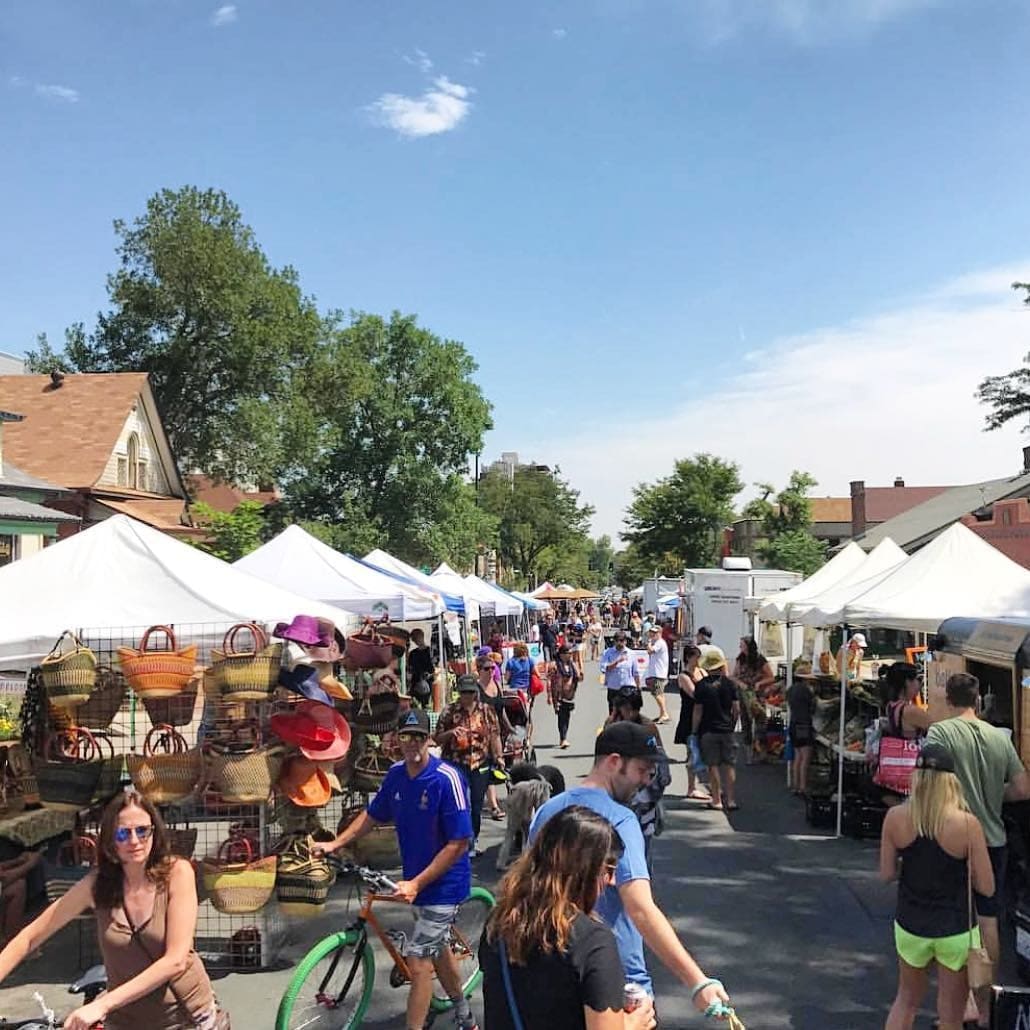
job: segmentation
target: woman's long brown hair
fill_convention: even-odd
[[[622,842],[608,821],[588,808],[574,805],[555,814],[542,827],[531,846],[517,861],[502,881],[499,898],[487,924],[487,936],[490,941],[503,939],[510,963],[525,964],[534,951],[563,953],[567,948],[573,921],[578,913],[591,913],[599,895],[606,864],[616,862],[622,851]]]
[[[121,863],[118,858],[114,835],[120,813],[128,807],[138,808],[150,817],[154,829],[151,838],[151,849],[146,862],[146,874],[148,879],[159,886],[166,884],[175,858],[170,852],[165,824],[155,806],[143,796],[130,789],[119,794],[107,805],[102,816],[98,849],[98,873],[93,892],[94,906],[98,909],[110,909],[122,905],[124,877]]]

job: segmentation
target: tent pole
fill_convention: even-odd
[[[842,834],[843,793],[844,747],[845,714],[847,685],[847,649],[849,641],[849,632],[846,623],[842,628],[842,637],[840,677],[840,702],[838,740],[839,755],[838,759],[837,810],[836,835],[839,839]]]
[[[432,703],[435,711],[441,711],[443,707],[443,700],[446,695],[445,690],[447,682],[447,672],[446,653],[444,637],[445,627],[444,615],[442,610],[437,619],[439,665],[432,696]]]
[[[793,684],[793,662],[791,642],[791,625],[788,612],[788,620],[785,624],[786,639],[785,646],[786,667],[785,682],[785,699]],[[788,789],[792,786],[792,762],[786,762],[786,777]],[[787,724],[786,731],[789,738],[790,726],[789,702],[788,704],[787,713]]]

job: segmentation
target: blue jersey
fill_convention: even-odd
[[[401,853],[404,879],[411,880],[426,869],[445,845],[452,841],[472,839],[472,830],[468,790],[463,777],[456,768],[431,755],[427,766],[417,777],[409,777],[404,762],[395,763],[389,770],[379,791],[368,805],[368,814],[377,822],[395,824]],[[471,885],[470,859],[467,850],[442,876],[419,893],[415,900],[416,905],[458,905],[468,897]]]
[[[539,808],[530,828],[531,840],[546,821],[558,812],[572,805],[582,805],[602,816],[612,824],[623,844],[624,850],[616,869],[616,886],[610,886],[600,895],[594,911],[614,932],[627,981],[637,983],[653,996],[653,987],[646,965],[641,934],[626,914],[617,888],[635,879],[649,879],[643,836],[637,816],[628,808],[620,804],[599,788],[575,786],[557,795]]]

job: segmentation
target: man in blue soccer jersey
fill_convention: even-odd
[[[462,1030],[479,1030],[467,999],[463,997],[458,966],[446,943],[460,904],[470,895],[471,871],[468,849],[472,833],[469,799],[464,779],[454,767],[429,754],[430,730],[428,714],[415,708],[402,719],[398,732],[404,759],[390,768],[380,789],[367,808],[333,842],[322,846],[327,853],[349,845],[381,824],[395,823],[400,848],[404,878],[397,886],[397,897],[415,906],[415,930],[405,946],[405,954],[413,977],[407,1005],[408,1030],[422,1030],[430,1007],[433,967],[455,1006],[455,1025]]]

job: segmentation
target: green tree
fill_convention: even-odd
[[[25,364],[26,372],[32,374],[49,374],[54,371],[67,372],[73,371],[65,354],[55,352],[50,344],[46,333],[38,333],[36,340],[36,349],[28,351],[25,356]],[[66,341],[69,334],[73,330],[66,330]]]
[[[106,280],[111,309],[99,315],[93,332],[79,324],[68,329],[62,363],[79,372],[147,371],[174,451],[182,465],[234,482],[275,480],[311,441],[310,398],[298,401],[294,388],[296,372],[307,367],[324,328],[313,301],[302,294],[293,268],[272,268],[237,206],[223,192],[189,187],[162,190],[148,200],[145,213],[130,223],[116,220],[118,268]],[[56,356],[43,346],[29,358],[35,366]]]
[[[263,543],[265,524],[262,505],[254,501],[243,501],[230,513],[219,511],[202,502],[192,504],[192,512],[196,523],[207,530],[207,538],[197,543],[199,548],[228,562],[233,562],[257,549]]]
[[[747,504],[743,511],[744,517],[756,520],[759,525],[759,538],[756,544],[756,553],[767,566],[801,572],[808,576],[825,562],[825,544],[811,535],[811,505],[807,494],[818,482],[808,473],[794,469],[786,486],[771,500],[775,489],[771,484],[763,483],[755,484],[760,495]]]
[[[518,583],[530,585],[556,575],[571,554],[583,548],[588,541],[587,533],[593,507],[579,504],[579,493],[558,475],[529,466],[515,468],[513,480],[502,471],[490,470],[480,480],[480,505],[498,520],[498,549],[502,562],[514,571]],[[584,556],[582,573],[586,572],[586,561]]]
[[[1016,418],[1030,419],[1030,352],[1023,358],[1024,366],[1004,375],[987,377],[980,383],[976,393],[976,398],[990,409],[985,419],[987,431],[997,429]],[[1023,300],[1024,304],[1030,305],[1030,283],[1014,282],[1012,288],[1025,294]]]
[[[641,484],[635,487],[625,520],[627,528],[621,535],[633,548],[633,556],[650,575],[680,575],[685,567],[711,565],[719,554],[722,531],[733,519],[733,499],[743,488],[737,464],[701,452],[692,458],[678,460],[671,475],[652,484]]]
[[[416,318],[395,312],[388,321],[371,314],[332,315],[324,344],[301,377],[309,408],[319,407],[315,460],[283,477],[284,507],[292,518],[342,526],[341,537],[355,553],[365,553],[366,545],[382,547],[417,565],[436,560],[472,554],[476,543],[490,544],[491,527],[472,512],[471,493],[459,484],[468,468],[468,454],[480,451],[484,432],[491,427],[490,406],[472,377],[478,366],[460,342],[443,339],[417,324]]]
[[[613,568],[616,553],[610,537],[606,533],[590,542],[588,558],[589,581],[585,585],[596,588],[608,585],[612,582]]]

